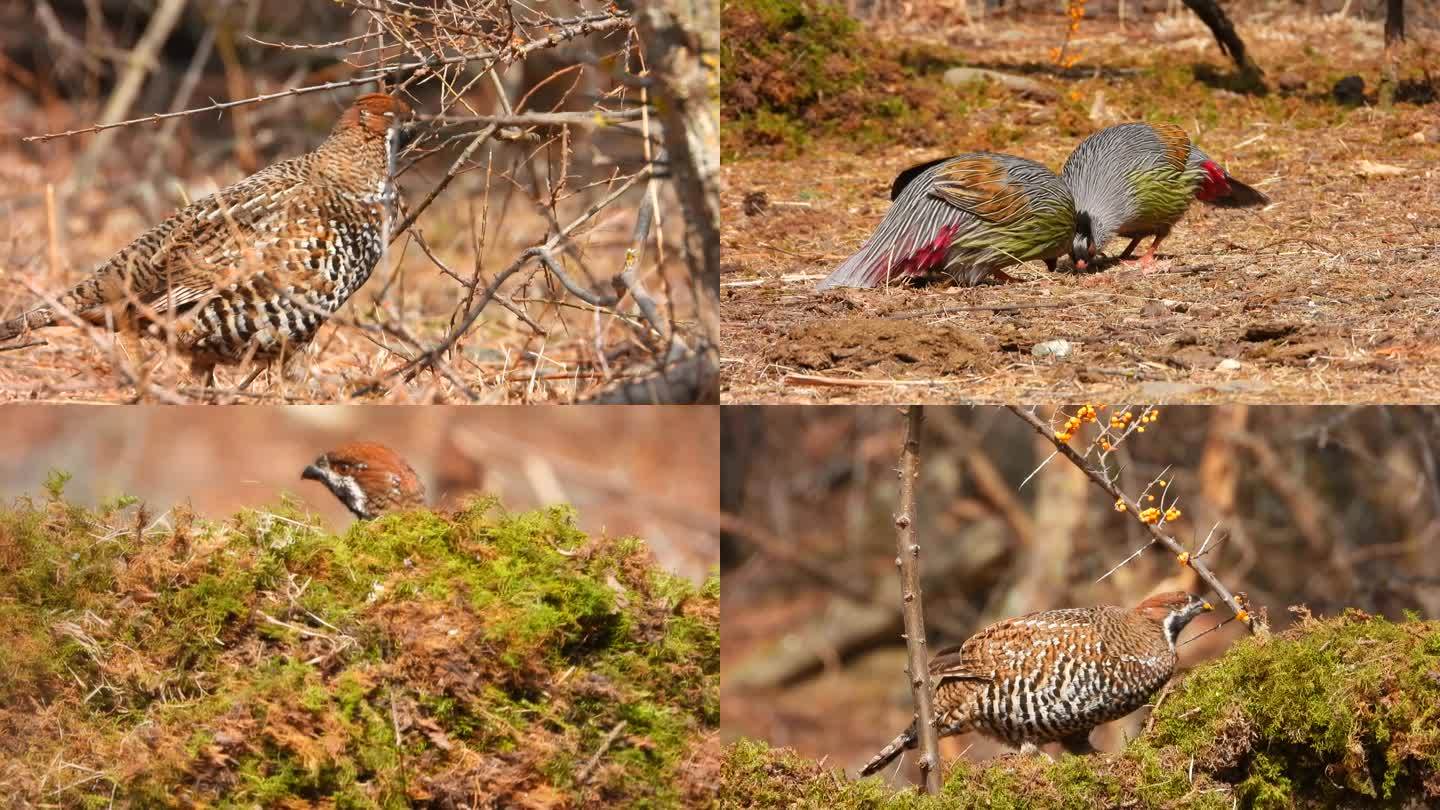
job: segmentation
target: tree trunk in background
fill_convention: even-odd
[[[1021,575],[986,619],[986,623],[1041,610],[1069,606],[1072,598],[1066,592],[1077,536],[1084,530],[1092,499],[1097,497],[1084,473],[1069,464],[1051,464],[1031,482],[1036,489],[1033,511],[1033,542],[1021,551],[1022,557],[1012,569]],[[1051,453],[1054,449],[1041,439],[1034,443],[1037,464]],[[1131,550],[1117,547],[1114,551],[1117,561]]]
[[[1263,72],[1249,55],[1243,42],[1235,31],[1234,26],[1217,0],[1183,0],[1186,6],[1190,8],[1213,33],[1223,53],[1231,57],[1238,69],[1243,83],[1262,91],[1265,87]]]
[[[624,0],[623,5],[634,14],[638,34],[644,45],[646,65],[653,80],[650,97],[661,120],[669,173],[681,206],[687,258],[701,316],[704,345],[695,348],[709,362],[711,374],[718,373],[718,324],[720,248],[719,158],[719,0]]]
[[[1387,12],[1384,29],[1384,53],[1381,84],[1378,93],[1378,100],[1381,107],[1387,109],[1393,105],[1395,92],[1398,84],[1397,57],[1397,50],[1405,37],[1403,0],[1387,0],[1386,5]]]

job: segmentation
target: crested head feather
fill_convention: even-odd
[[[372,93],[359,96],[340,118],[335,127],[335,133],[358,130],[368,135],[383,138],[393,128],[404,122],[413,112],[407,103],[393,96],[382,93]]]

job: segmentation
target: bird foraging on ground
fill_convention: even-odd
[[[1085,269],[1114,235],[1132,239],[1119,258],[1129,258],[1142,238],[1155,237],[1141,260],[1143,267],[1152,266],[1156,250],[1195,199],[1216,207],[1235,208],[1262,206],[1271,202],[1265,194],[1238,180],[1196,146],[1183,129],[1172,124],[1129,123],[1106,128],[1084,139],[1067,160],[1060,174],[1075,202],[1075,231],[1070,253],[1076,268]]]
[[[987,627],[957,647],[942,650],[928,664],[934,691],[935,723],[941,737],[975,730],[1013,746],[1024,748],[1059,740],[1073,753],[1093,752],[1088,736],[1097,725],[1123,717],[1146,703],[1172,677],[1177,660],[1176,639],[1193,618],[1212,607],[1199,597],[1182,592],[1166,592],[1149,597],[1133,608],[1111,606],[1043,611],[1002,621]],[[918,742],[916,719],[862,769],[861,775],[871,775]]]
[[[132,359],[137,359],[139,334],[170,342],[190,359],[193,372],[210,378],[216,365],[237,365],[252,359],[261,364],[294,357],[310,341],[321,323],[338,310],[367,279],[384,254],[398,207],[393,167],[401,142],[401,126],[411,113],[405,102],[383,93],[358,97],[315,151],[276,164],[176,212],[97,267],[85,280],[16,318],[0,323],[0,342],[31,330],[80,321],[118,331]]]
[[[844,286],[868,288],[894,283],[926,283],[948,280],[973,286],[990,277],[1010,281],[1003,268],[1035,259],[1043,259],[1050,269],[1067,250],[1074,231],[1074,205],[1068,188],[1052,171],[1040,164],[1014,156],[984,152],[963,154],[911,167],[899,175],[892,186],[892,205],[879,227],[863,246],[817,286],[820,290]]]
[[[371,442],[354,442],[323,454],[303,470],[302,479],[320,481],[359,519],[372,519],[385,513],[423,507],[426,501],[425,487],[410,465],[394,451],[383,445]]]

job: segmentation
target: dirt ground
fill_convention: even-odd
[[[1440,399],[1440,297],[1433,284],[1440,266],[1440,113],[1433,76],[1440,72],[1440,37],[1434,29],[1414,29],[1398,56],[1405,100],[1386,112],[1372,104],[1383,61],[1379,23],[1329,15],[1240,11],[1235,22],[1268,77],[1269,95],[1242,94],[1222,88],[1231,70],[1204,27],[1190,15],[1084,19],[1074,44],[1083,57],[1070,71],[1050,67],[1049,51],[1064,36],[1063,18],[996,19],[924,35],[964,53],[970,64],[1029,75],[1056,90],[1057,99],[1039,103],[989,87],[976,107],[935,122],[945,147],[916,149],[898,142],[867,149],[839,139],[813,139],[799,155],[725,153],[723,165],[723,402],[828,402],[1072,400],[1198,402],[1414,402]],[[1274,202],[1262,210],[1223,211],[1196,204],[1166,242],[1152,271],[1110,262],[1094,273],[1047,272],[1038,261],[1013,270],[1020,282],[969,288],[813,291],[816,283],[865,240],[887,211],[890,182],[901,169],[945,154],[984,148],[1024,155],[1058,169],[1081,137],[1104,126],[1135,119],[1176,121],[1236,176],[1262,189]],[[1369,103],[1342,106],[1330,89],[1350,73],[1366,79]],[[1106,247],[1113,256],[1125,246],[1119,238]]]

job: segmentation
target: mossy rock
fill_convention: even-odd
[[[509,514],[492,499],[478,499],[454,514],[417,511],[359,524],[337,537],[291,503],[212,524],[177,508],[161,518],[120,501],[93,512],[64,502],[59,480],[47,498],[0,506],[0,785],[22,805],[87,806],[346,807],[703,807],[715,805],[718,766],[718,578],[699,588],[659,570],[640,539],[586,537],[568,507]]]
[[[911,789],[894,791],[877,777],[856,781],[790,752],[743,739],[725,751],[722,803],[727,807],[927,808],[1122,807],[1151,808],[1429,807],[1440,805],[1440,622],[1413,620],[1397,623],[1352,611],[1332,620],[1315,620],[1302,612],[1295,627],[1267,640],[1245,639],[1217,660],[1197,668],[1169,691],[1142,735],[1119,753],[1049,759],[1011,754],[984,765],[952,763],[941,797],[924,796]]]

